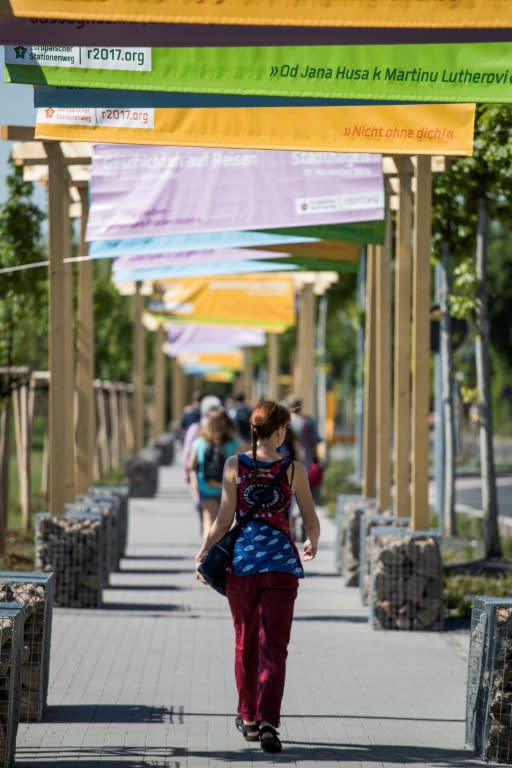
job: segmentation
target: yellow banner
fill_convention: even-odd
[[[507,0],[326,0],[320,3],[316,0],[208,0],[43,0],[0,0],[0,15],[41,18],[139,22],[262,25],[274,25],[348,27],[397,27],[462,28],[512,27],[512,4]]]
[[[36,138],[66,141],[83,141],[109,143],[292,150],[383,153],[388,154],[425,154],[468,155],[472,153],[475,108],[474,104],[405,104],[393,105],[326,107],[278,107],[170,109],[40,108],[37,115]]]
[[[194,353],[192,352],[179,354],[177,358],[178,362],[182,367],[190,365],[207,366],[214,366],[226,371],[229,370],[241,370],[244,366],[244,356],[242,351],[238,350],[230,353]]]
[[[295,323],[294,302],[294,280],[286,274],[274,273],[270,275],[222,276],[209,278],[190,278],[156,281],[165,290],[162,304],[150,305],[149,309],[168,318],[172,317],[174,322],[191,322],[209,324],[257,327],[267,331],[281,330]]]

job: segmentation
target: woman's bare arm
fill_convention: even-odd
[[[306,471],[304,465],[299,462],[294,462],[294,474],[292,486],[302,518],[307,537],[303,549],[305,560],[310,560],[315,557],[317,550],[320,533],[320,523],[316,512]]]

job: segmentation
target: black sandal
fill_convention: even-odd
[[[236,727],[243,735],[246,741],[251,742],[258,742],[260,739],[259,731],[257,722],[249,724],[244,723],[243,719],[239,714],[236,718]]]
[[[269,725],[265,725],[259,727],[260,741],[262,750],[269,753],[277,753],[282,751],[282,745],[280,740],[278,737],[278,731]],[[263,738],[264,734],[270,734],[270,737]]]

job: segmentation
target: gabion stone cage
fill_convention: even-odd
[[[65,518],[77,520],[85,519],[87,515],[94,514],[99,515],[101,520],[101,559],[102,587],[108,586],[111,570],[110,560],[112,551],[112,529],[109,508],[103,507],[95,504],[77,501],[65,504]]]
[[[35,538],[36,544],[36,569],[46,572],[53,571],[55,576],[54,601],[55,605],[62,607],[91,608],[101,607],[102,603],[104,545],[103,540],[103,516],[98,513],[72,513],[68,516],[62,517],[52,516],[48,513],[37,513],[36,518]]]
[[[368,605],[368,599],[370,580],[371,548],[371,530],[376,527],[399,527],[403,528],[409,526],[410,518],[399,516],[395,516],[389,513],[373,514],[364,513],[360,516],[359,521],[360,542],[359,549],[359,583],[361,601],[363,605]]]
[[[375,499],[367,499],[362,497],[358,500],[349,501],[345,504],[342,528],[343,528],[343,575],[345,586],[350,587],[359,587],[360,567],[359,557],[360,537],[360,519],[363,514],[375,513]]]
[[[478,596],[473,599],[468,667],[466,710],[466,743],[476,751],[485,760],[512,764],[512,599]]]
[[[126,550],[128,537],[128,523],[129,501],[129,486],[123,485],[121,486],[91,486],[88,490],[88,494],[93,497],[109,496],[114,496],[119,499],[119,514],[118,525],[119,529],[118,536],[118,561],[126,554]]]
[[[19,720],[20,700],[21,664],[23,641],[24,605],[14,602],[0,603],[0,768],[11,768],[14,764],[17,731]]]
[[[21,603],[25,610],[21,675],[21,686],[19,719],[23,722],[41,721],[46,709],[48,688],[54,584],[54,573],[18,572],[0,571],[0,603],[12,602]]]
[[[371,531],[371,558],[369,604],[370,608],[369,619],[374,629],[429,631],[440,631],[443,626],[443,588],[441,550],[441,534],[437,531],[413,531],[407,528],[386,527],[374,527]]]
[[[361,501],[362,497],[360,495],[338,494],[336,505],[335,528],[334,564],[334,567],[337,572],[342,573],[343,571],[344,553],[343,539],[344,531],[343,527],[345,510],[345,506],[347,502]]]
[[[119,511],[120,505],[120,498],[112,495],[78,494],[75,502],[85,504],[89,511],[97,511],[102,513],[107,519],[108,528],[107,532],[108,550],[108,566],[109,574],[116,571],[119,565],[119,551],[120,517]]]

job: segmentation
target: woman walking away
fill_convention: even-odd
[[[193,496],[199,500],[203,523],[202,528],[204,538],[216,517],[220,504],[224,464],[227,458],[238,451],[241,443],[235,436],[236,426],[223,408],[218,408],[209,412],[208,419],[200,434],[192,443],[187,469],[190,479]]]
[[[301,463],[280,456],[278,449],[284,439],[290,416],[287,408],[272,401],[263,401],[255,407],[251,415],[252,450],[230,458],[225,464],[219,513],[195,559],[198,566],[211,547],[221,539],[230,528],[236,515],[237,522],[244,524],[244,517],[250,515],[250,520],[243,528],[235,544],[231,572],[227,572],[226,591],[235,628],[235,676],[238,693],[238,713],[236,725],[247,741],[259,741],[264,752],[280,752],[282,748],[277,732],[280,722],[280,708],[284,690],[286,661],[298,581],[304,574],[299,554],[290,534],[289,511],[294,493],[302,516],[307,537],[303,547],[304,560],[312,560],[316,554],[320,529],[305,469]],[[196,577],[204,582],[201,576],[196,570]]]

